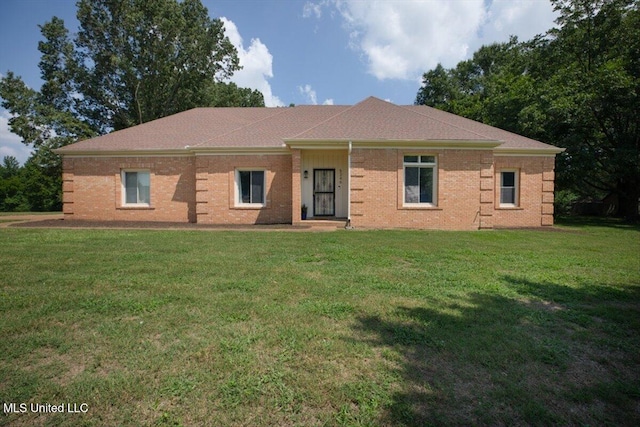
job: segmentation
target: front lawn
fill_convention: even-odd
[[[313,233],[179,230],[175,231],[123,230],[0,229],[0,399],[3,403],[0,425],[350,425],[530,424],[639,425],[640,417],[640,229],[609,222],[592,224],[572,223],[552,231],[507,230],[479,232],[345,231]],[[31,404],[49,405],[50,411],[32,411]],[[63,404],[64,413],[53,412],[51,407]]]

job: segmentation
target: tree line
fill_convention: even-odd
[[[52,150],[82,140],[150,121],[196,107],[264,106],[264,97],[259,91],[239,87],[227,80],[240,68],[237,51],[226,36],[222,21],[210,18],[207,10],[199,0],[80,0],[77,4],[78,32],[72,38],[62,19],[54,17],[40,27],[43,39],[38,46],[41,56],[39,67],[43,84],[39,90],[28,87],[21,78],[9,70],[0,81],[0,95],[2,106],[12,114],[9,123],[10,130],[21,137],[24,143],[33,148],[33,153],[23,167],[18,166],[15,158],[5,156],[0,171],[0,210],[61,210],[61,159]]]
[[[551,0],[558,15],[557,26],[531,40],[523,41],[512,38],[507,42],[483,46],[472,57],[447,70],[440,65],[423,74],[423,81],[416,98],[416,104],[428,105],[507,130],[565,148],[565,152],[556,158],[556,199],[562,203],[580,199],[600,200],[607,197],[617,200],[619,216],[637,220],[640,194],[640,13],[638,0]]]

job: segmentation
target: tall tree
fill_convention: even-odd
[[[618,197],[621,214],[630,219],[638,219],[638,202],[640,198],[640,83],[640,8],[636,0],[553,0],[554,7],[561,14],[557,21],[559,28],[549,32],[552,37],[551,47],[558,61],[554,75],[548,82],[552,112],[549,124],[555,131],[556,137],[568,149],[564,160],[572,172],[571,178],[575,187],[613,194]]]
[[[76,40],[77,90],[84,95],[80,110],[100,132],[127,127],[198,106],[203,106],[202,99],[209,85],[229,77],[239,68],[237,52],[225,34],[222,20],[209,18],[207,10],[198,0],[185,0],[181,2],[174,0],[81,0],[78,4],[78,19],[81,27]]]
[[[522,43],[514,39],[507,43],[484,46],[476,52],[471,60],[462,62],[449,71],[440,67],[425,73],[422,87],[418,91],[416,103],[435,106],[464,116],[567,148],[567,152],[558,157],[558,188],[572,190],[585,196],[601,197],[612,193],[619,198],[619,213],[628,218],[638,218],[638,200],[640,196],[640,111],[637,107],[640,103],[640,14],[637,0],[552,0],[554,7],[559,12],[558,27],[550,30],[547,34]]]
[[[9,124],[12,131],[22,137],[24,143],[33,147],[34,151],[28,168],[38,168],[53,186],[59,187],[61,170],[59,157],[51,151],[73,142],[156,119],[195,107],[214,106],[265,106],[261,93],[222,82],[240,68],[236,50],[225,35],[222,20],[209,18],[207,9],[197,0],[79,0],[77,15],[80,26],[76,37],[71,39],[63,21],[56,17],[40,27],[43,38],[38,47],[42,55],[39,65],[43,84],[39,91],[29,87],[10,70],[0,81],[0,95],[3,107],[13,114]]]

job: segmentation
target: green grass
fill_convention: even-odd
[[[640,413],[640,229],[615,222],[574,222],[558,227],[562,232],[511,230],[480,232],[343,231],[323,233],[201,231],[0,229],[0,399],[4,403],[87,403],[87,414],[0,414],[0,425],[354,425],[527,424],[638,425]]]

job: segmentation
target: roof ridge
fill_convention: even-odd
[[[299,136],[312,130],[317,128],[335,118],[353,109],[363,103],[371,99],[376,100],[383,102],[387,102],[373,96],[369,96],[363,100],[353,105],[349,106],[343,110],[332,116],[322,121],[307,129],[292,136],[284,138],[287,139],[294,139]],[[388,103],[392,105],[396,104]]]
[[[473,130],[468,129],[452,123],[451,122],[442,120],[431,115],[424,114],[421,112],[414,110],[408,107],[416,106],[425,107],[429,109],[437,110],[433,107],[428,106],[424,105],[406,105],[408,106],[401,105],[397,105],[400,107],[408,111],[430,119],[446,125],[451,126],[466,132],[472,133],[481,137],[484,139],[488,139],[494,141],[499,141],[504,143],[505,141],[495,139],[487,135],[484,135]],[[447,112],[443,110],[438,110],[445,113],[468,120],[470,120],[474,122],[481,123],[464,117],[455,115]]]
[[[206,143],[213,140],[235,132],[242,129],[272,118],[278,115],[282,114],[291,107],[248,107],[249,108],[263,108],[266,110],[272,109],[275,110],[274,113],[260,119],[250,122],[226,132],[221,134],[216,135],[212,137],[202,141],[190,147],[197,147],[201,146]],[[230,108],[235,108],[239,109],[247,107],[227,107]],[[214,109],[219,107],[203,107]],[[283,111],[277,111],[281,109]]]

